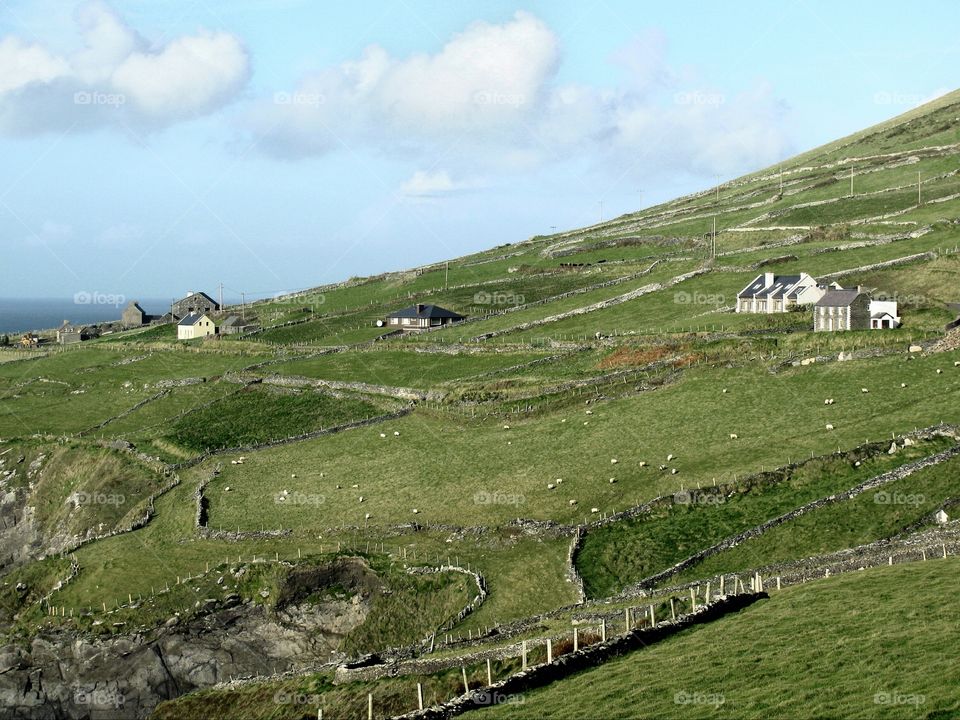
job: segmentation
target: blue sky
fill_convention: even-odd
[[[408,267],[598,220],[600,200],[607,218],[737,176],[887,118],[957,86],[959,6],[954,2],[743,2],[735,3],[537,2],[442,2],[409,0],[339,3],[286,0],[0,1],[0,297],[69,297],[81,292],[164,298],[225,283],[227,296],[261,297],[353,276]]]

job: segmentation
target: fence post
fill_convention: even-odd
[[[486,662],[487,668],[487,678],[488,686],[493,684],[492,673],[492,662],[489,657]]]
[[[373,701],[372,694],[368,692],[368,720],[373,720]]]
[[[552,644],[552,639],[547,637],[546,641],[547,659],[547,664],[552,663],[553,659]]]
[[[573,649],[575,653],[579,650],[579,637],[578,628],[574,626],[573,633]]]
[[[418,682],[417,685],[417,691],[418,709],[422,711],[424,706],[423,703],[423,689],[422,684]]]
[[[465,694],[469,694],[469,686],[465,666],[461,666],[462,676],[465,690]]]
[[[522,643],[522,670],[527,670],[527,642],[525,639]]]
[[[625,634],[630,632],[631,629],[630,612],[629,608],[625,608],[624,613],[625,630]]]
[[[676,617],[675,602],[673,596],[670,599],[671,619],[676,621]]]
[[[601,633],[601,641],[605,643],[607,638],[606,635],[606,624],[605,619],[601,619],[601,627],[600,625]]]

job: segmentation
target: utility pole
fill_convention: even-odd
[[[552,233],[555,233],[557,226],[555,225],[551,225],[550,228]]]
[[[922,172],[918,171],[918,207],[922,204],[921,191],[921,173]]]
[[[245,319],[245,293],[241,292],[242,305],[241,306],[242,308],[241,313],[242,319],[246,320]]]
[[[850,196],[853,197],[854,195],[854,171],[853,167],[851,167],[850,172]]]
[[[717,202],[719,202],[720,192],[720,176],[718,173],[716,176],[717,181],[716,184],[716,198]]]
[[[224,306],[223,305],[223,290],[224,286],[222,282],[219,285],[219,302],[220,310],[222,311]]]
[[[445,291],[448,287],[449,273],[449,261],[446,261],[445,268],[445,285],[444,287]]]
[[[716,239],[717,235],[716,224],[716,218],[714,215],[713,222],[712,247],[712,255],[713,259],[716,259]]]
[[[783,170],[782,165],[779,169],[779,193],[782,197],[783,191]]]
[[[602,224],[603,220],[603,201],[602,198],[599,202],[600,214],[600,221]]]

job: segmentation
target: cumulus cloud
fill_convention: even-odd
[[[493,171],[523,170],[576,158],[585,159],[599,169],[620,175],[637,166],[649,175],[662,170],[702,175],[734,173],[774,161],[786,151],[787,139],[783,120],[788,109],[776,98],[773,88],[763,82],[729,95],[711,86],[695,68],[669,64],[667,38],[659,31],[643,32],[610,57],[609,84],[560,84],[556,75],[560,59],[560,41],[547,25],[530,13],[519,12],[503,24],[476,22],[452,37],[438,52],[398,58],[376,45],[366,48],[357,58],[304,77],[294,90],[281,92],[257,105],[251,119],[266,151],[287,158],[314,156],[338,150],[366,148],[398,156],[443,156],[445,165],[460,176],[476,176]],[[448,194],[449,173],[416,173],[402,187],[406,195]]]
[[[71,127],[94,128],[118,121],[146,128],[161,127],[212,112],[233,99],[246,83],[250,73],[249,55],[240,40],[229,33],[202,31],[175,39],[156,49],[136,32],[105,2],[94,0],[80,6],[74,19],[83,47],[70,55],[57,55],[42,46],[11,35],[0,38],[0,133],[28,134]]]
[[[454,181],[447,170],[427,171],[418,170],[400,186],[401,195],[411,198],[434,198],[475,189],[479,186],[477,182],[471,181]]]

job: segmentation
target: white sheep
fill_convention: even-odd
[[[674,459],[674,455],[672,454],[668,454],[667,459],[666,457],[667,462],[672,461],[670,460]]]
[[[415,508],[412,510],[413,514],[419,514],[420,511],[417,509]]]
[[[960,361],[955,361],[954,363],[954,367],[960,367]]]
[[[738,439],[738,435],[734,433],[731,433],[729,436],[731,440],[734,440]]]
[[[558,485],[563,483],[563,479],[562,478],[558,478],[557,477],[556,482]]]
[[[593,413],[593,411],[591,410],[587,410],[585,414],[588,415],[592,415]]]
[[[867,388],[861,388],[861,392],[864,393],[869,393],[869,389]]]
[[[547,489],[550,490],[551,490],[555,489],[555,485],[552,483],[548,483],[547,485]]]
[[[504,430],[509,430],[510,428],[510,426],[506,424],[502,426]]]
[[[619,461],[615,458],[613,458],[610,460],[611,464],[617,464],[618,462]]]
[[[394,431],[394,436],[400,436],[400,432],[398,431]]]
[[[611,484],[615,484],[616,483],[616,479],[611,477],[609,480],[610,485]]]
[[[826,430],[830,431],[834,430],[834,426],[831,424],[827,424],[826,426]]]
[[[901,383],[901,388],[906,388],[908,387],[906,383]]]
[[[224,489],[225,492],[230,492],[232,488],[230,486],[226,486]]]
[[[638,463],[640,468],[648,466],[646,461],[642,461]]]
[[[369,520],[371,518],[371,514],[369,512],[365,514],[365,520]]]
[[[359,488],[359,484],[353,484],[351,487],[354,489],[358,489]]]
[[[672,475],[678,474],[678,469],[674,468],[670,470]]]
[[[572,499],[569,500],[569,505],[572,506],[576,505],[578,500]]]
[[[723,394],[727,394],[728,393],[728,389],[727,388],[723,388],[722,391]]]
[[[362,503],[364,502],[364,497],[362,496],[359,497],[359,502]]]
[[[936,372],[938,374],[942,374],[943,372],[943,370],[941,369],[937,369]]]
[[[599,508],[594,507],[592,508],[591,509],[591,513],[598,513],[600,512]]]
[[[291,478],[297,478],[297,474],[296,473],[292,473],[294,474],[291,474]]]
[[[387,437],[385,433],[380,433],[380,438],[385,438]]]

